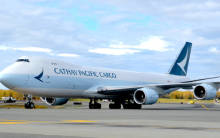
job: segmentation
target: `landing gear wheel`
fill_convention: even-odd
[[[24,107],[25,105],[25,109],[34,109],[35,108],[35,104],[32,102],[29,102],[25,103]]]
[[[142,107],[142,105],[140,104],[123,104],[123,108],[126,109],[141,109]]]
[[[109,105],[109,109],[121,109],[121,104],[117,103],[119,104],[113,103],[115,104],[111,103]]]
[[[24,95],[28,100],[28,102],[24,104],[25,109],[34,109],[35,108],[35,104],[32,102],[32,95]]]
[[[95,108],[96,109],[101,109],[101,104],[100,103],[96,103],[94,104]]]
[[[94,109],[94,104],[89,104],[89,109]]]
[[[214,99],[215,103],[220,103],[220,99],[217,97]]]
[[[98,104],[96,98],[95,100],[91,99],[90,98],[89,109],[101,109],[101,104],[99,102]],[[93,102],[94,100],[94,104]]]
[[[99,103],[95,103],[97,104],[91,104],[89,105],[89,109],[101,109],[101,104]]]

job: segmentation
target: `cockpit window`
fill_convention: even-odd
[[[29,59],[19,59],[15,62],[30,62]]]

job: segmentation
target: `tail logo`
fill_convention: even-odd
[[[188,48],[187,50],[185,58],[180,62],[176,64],[178,64],[178,65],[185,74],[187,74],[185,68],[187,62],[188,54]]]
[[[186,42],[186,43],[182,49],[180,53],[174,63],[171,67],[170,72],[169,70],[169,74],[173,75],[182,76],[186,76],[187,74],[188,67],[189,63],[190,56],[192,47],[192,43],[188,42]]]
[[[44,73],[43,69],[42,71],[38,76],[34,77],[36,79],[41,82],[44,82],[40,79],[42,79]]]

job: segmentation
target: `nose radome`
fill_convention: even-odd
[[[26,86],[28,82],[29,77],[28,75],[28,71],[26,70],[26,66],[23,65],[25,64],[21,64],[16,62],[16,63],[13,64],[7,67],[0,72],[0,82],[5,86],[10,89],[16,89],[14,88],[18,89],[26,87]]]
[[[0,82],[1,84],[4,79],[3,73],[1,71],[0,74]]]
[[[2,84],[8,88],[13,88],[13,81],[11,80],[13,80],[12,76],[11,76],[7,74],[0,73],[0,81]]]
[[[2,76],[0,71],[0,83],[2,80]]]
[[[28,78],[29,78],[27,74],[17,74],[15,73],[5,72],[4,71],[0,73],[0,82],[6,87],[10,89],[19,88],[21,88],[26,87],[27,81],[28,83]]]

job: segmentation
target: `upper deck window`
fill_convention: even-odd
[[[15,62],[30,62],[29,59],[19,59]]]

